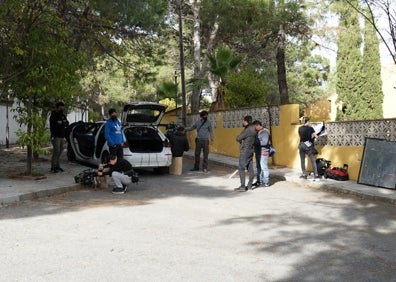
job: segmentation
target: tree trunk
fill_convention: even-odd
[[[216,37],[219,26],[218,22],[216,21],[213,26],[212,30],[206,49],[208,53],[212,51],[214,45],[214,41]],[[211,87],[211,93],[212,97],[217,97],[217,94],[218,84],[213,78],[210,72],[207,73],[210,89]],[[209,61],[208,56],[205,56],[203,60],[202,67],[204,69],[208,69],[208,63]],[[215,104],[213,102],[210,111],[216,111],[217,109],[212,110],[212,106]],[[217,15],[216,20],[218,17]]]
[[[200,81],[202,77],[201,70],[201,40],[200,36],[201,32],[200,17],[200,10],[201,0],[190,0],[191,5],[193,13],[193,44],[194,50],[193,54],[194,60],[194,64],[193,77],[195,81]],[[201,95],[201,89],[200,82],[194,86],[191,97],[191,113],[198,113],[199,111]]]
[[[44,124],[47,119],[48,113],[47,115],[46,111],[41,111],[41,117]],[[38,160],[39,158],[39,153],[35,151],[33,151],[33,160]],[[33,130],[33,134],[35,135],[38,134],[34,132],[35,130],[34,126],[32,129]]]
[[[276,56],[277,64],[277,71],[278,83],[280,98],[280,103],[281,105],[288,104],[289,102],[288,88],[286,76],[285,54],[285,32],[282,24],[281,23],[278,33],[278,37],[277,52]]]
[[[28,119],[27,128],[27,134],[31,136],[32,134],[32,112],[33,102],[32,97],[29,97],[26,110],[27,112],[27,121]],[[33,152],[32,147],[33,146],[29,145],[27,147],[27,165],[26,174],[28,175],[32,175],[32,170]]]
[[[224,89],[225,89],[223,85],[220,85],[217,90],[217,92],[216,101],[212,103],[210,110],[213,111],[221,110],[225,109],[225,104],[224,97],[225,93]]]
[[[201,32],[200,15],[200,11],[202,0],[190,0],[190,4],[192,8],[193,13],[194,25],[193,46],[194,44],[194,80],[200,82],[207,73],[202,71],[207,69],[208,61],[208,56],[201,57],[202,50],[201,43]],[[191,113],[198,113],[199,111],[201,95],[201,83],[198,83],[194,88],[191,97]],[[217,21],[215,21],[206,47],[206,51],[210,52],[213,48],[219,26]],[[212,91],[212,95],[217,91]],[[210,74],[209,76],[209,82],[211,79]]]

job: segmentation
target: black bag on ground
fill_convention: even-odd
[[[340,181],[344,181],[349,180],[348,169],[348,165],[346,164],[345,163],[343,168],[337,167],[330,168],[326,169],[324,176],[326,178],[328,178]]]
[[[85,169],[74,177],[75,183],[80,183],[84,185],[96,185],[97,183],[97,170],[95,169]]]
[[[323,176],[325,174],[326,170],[326,169],[330,168],[331,162],[331,161],[326,160],[323,158],[318,158],[317,160],[316,158],[317,171],[320,176]]]

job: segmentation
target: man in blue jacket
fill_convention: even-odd
[[[112,108],[108,111],[110,118],[106,121],[104,133],[106,138],[109,149],[111,155],[116,155],[119,159],[123,158],[123,147],[124,139],[123,135],[121,122],[119,121],[117,117],[117,113],[115,109]]]

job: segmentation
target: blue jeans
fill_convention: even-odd
[[[261,153],[260,160],[261,173],[260,178],[263,184],[269,184],[269,171],[268,164],[269,152],[267,151]]]

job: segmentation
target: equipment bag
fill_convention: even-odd
[[[325,174],[326,170],[326,169],[330,168],[331,162],[323,158],[318,158],[317,160],[316,158],[317,171],[320,176],[323,176]]]
[[[324,176],[326,178],[328,178],[340,181],[344,181],[349,180],[348,169],[348,165],[346,164],[345,163],[343,168],[337,167],[330,168],[326,169]]]
[[[75,183],[79,183],[85,185],[95,185],[98,183],[97,174],[97,170],[95,169],[86,169],[84,170],[75,176],[74,177]]]

